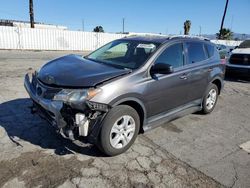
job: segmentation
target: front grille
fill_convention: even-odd
[[[231,64],[244,65],[250,65],[250,54],[232,54],[229,61]]]
[[[61,91],[61,88],[55,88],[47,86],[39,81],[39,80],[34,77],[33,76],[32,83],[32,84],[35,89],[36,95],[43,98],[48,99],[53,99],[53,98],[57,92]]]

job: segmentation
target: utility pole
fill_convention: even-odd
[[[166,35],[168,35],[168,28],[166,28]]]
[[[199,26],[199,36],[201,36],[201,30],[202,30],[201,26]]]
[[[224,23],[224,21],[226,14],[229,0],[226,0],[226,3],[223,15],[221,23],[220,31],[218,32],[220,32],[219,35],[219,39],[221,39],[222,31]]]
[[[82,31],[86,30],[85,29],[85,23],[83,18],[82,20]]]
[[[31,28],[34,28],[34,18],[33,5],[33,0],[29,0],[29,7],[30,21]]]
[[[230,29],[232,32],[233,27],[234,15],[232,15],[231,22]]]
[[[124,35],[125,29],[125,18],[123,18],[122,21],[122,28],[123,26],[122,32]]]

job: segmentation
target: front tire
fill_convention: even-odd
[[[218,87],[214,84],[210,83],[208,87],[205,94],[202,104],[202,113],[205,114],[211,113],[214,109],[216,105],[218,97]]]
[[[120,105],[111,109],[105,118],[102,124],[102,128],[100,134],[99,148],[108,156],[112,156],[120,154],[126,151],[134,142],[138,134],[140,125],[140,119],[138,114],[135,109],[129,106],[125,105]]]

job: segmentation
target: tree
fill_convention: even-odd
[[[104,32],[104,30],[102,26],[96,26],[93,30],[93,32]]]
[[[218,38],[218,39],[222,39],[222,33],[223,29],[224,21],[226,14],[228,5],[228,1],[230,0],[226,0],[226,3],[223,15],[221,23],[220,32]]]
[[[189,33],[191,26],[191,21],[190,20],[186,20],[184,23],[184,35],[189,35]]]
[[[34,18],[33,5],[33,0],[29,0],[29,8],[30,20],[31,28],[34,28]]]
[[[232,40],[233,38],[233,33],[230,29],[224,28],[223,29],[218,32],[220,33],[216,33],[217,37],[217,39],[228,40]]]

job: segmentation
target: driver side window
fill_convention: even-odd
[[[159,63],[163,63],[168,64],[173,66],[173,68],[177,68],[183,66],[184,64],[183,46],[182,42],[177,44],[174,44],[166,48],[160,55],[157,59],[156,58],[155,64]]]

